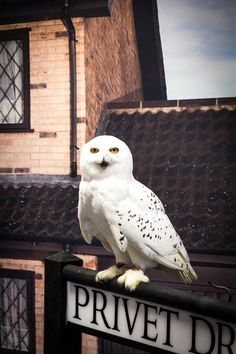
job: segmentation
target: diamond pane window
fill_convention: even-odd
[[[1,270],[0,275],[0,353],[5,353],[5,351],[13,353],[33,353],[32,347],[33,349],[34,325],[32,321],[33,317],[32,311],[34,310],[34,306],[32,302],[31,294],[33,294],[32,288],[33,282],[33,273],[21,271]]]
[[[20,30],[6,31],[0,32],[0,130],[6,131],[23,130],[30,130],[29,113],[29,106],[30,102],[29,97],[29,29],[22,29]]]
[[[0,44],[0,100],[1,104],[0,117],[0,124],[7,124],[22,123],[23,119],[23,94],[22,90],[23,68],[23,56],[22,41],[2,41]]]

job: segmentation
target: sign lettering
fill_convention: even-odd
[[[196,354],[232,354],[236,353],[236,325],[217,320],[185,311],[118,294],[111,292],[93,288],[88,286],[76,284],[72,282],[67,282],[67,321],[85,327],[95,330],[131,340],[174,353],[187,354],[191,353]]]

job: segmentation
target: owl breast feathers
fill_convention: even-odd
[[[134,290],[140,282],[145,282],[149,280],[144,273],[146,268],[157,268],[174,273],[182,278],[184,282],[189,283],[198,277],[191,266],[187,252],[180,237],[176,232],[165,212],[162,202],[150,189],[135,179],[133,175],[133,159],[129,148],[124,142],[113,136],[98,136],[86,144],[82,149],[80,164],[82,179],[80,184],[78,214],[82,234],[86,242],[91,243],[94,236],[100,240],[105,249],[114,254],[116,259],[116,265],[97,274],[97,281],[108,281],[118,276],[118,282],[130,290]]]

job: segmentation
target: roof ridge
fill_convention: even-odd
[[[138,110],[145,111],[148,109],[170,109],[183,111],[181,110],[186,109],[199,109],[200,107],[205,110],[208,106],[210,110],[211,109],[220,109],[224,108],[233,109],[236,107],[236,97],[224,97],[220,98],[209,98],[187,99],[160,100],[154,101],[139,101],[121,102],[113,101],[106,104],[106,111],[115,110]]]

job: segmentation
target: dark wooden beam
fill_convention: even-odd
[[[39,1],[31,0],[0,0],[0,24],[12,24],[17,23],[37,21],[44,20],[51,20],[60,19],[64,17],[63,10],[63,1],[59,0],[43,0]],[[110,0],[70,0],[69,3],[70,13],[71,17],[97,17],[110,16],[112,1]]]
[[[160,34],[159,28],[158,13],[156,0],[133,0],[133,7],[135,27],[142,75],[143,88],[144,96],[144,100],[148,101],[157,100],[165,100],[167,99],[164,67]]]
[[[43,260],[47,257],[53,254],[64,250],[69,249],[71,253],[76,254],[80,254],[100,256],[108,256],[109,254],[104,248],[98,245],[88,245],[84,244],[70,245],[66,245],[61,243],[41,242],[14,241],[0,240],[0,258],[18,259],[37,260]]]

